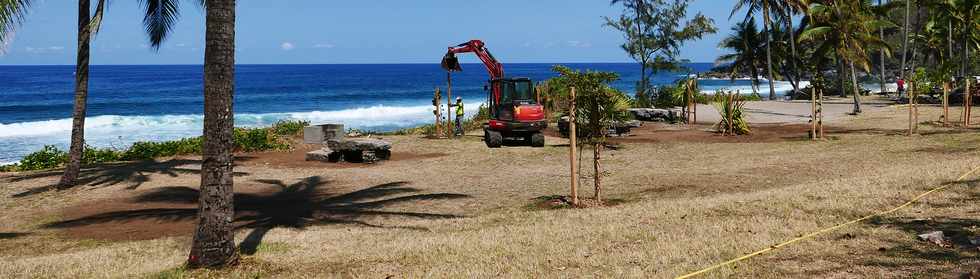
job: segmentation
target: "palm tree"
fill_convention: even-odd
[[[15,26],[19,24],[24,17],[27,9],[31,4],[31,0],[0,0],[0,54],[4,52],[4,47],[9,40],[9,35],[13,30]]]
[[[900,73],[900,77],[904,80],[906,77],[906,68],[908,48],[910,38],[909,33],[910,18],[911,4],[914,0],[905,0],[905,13],[903,25],[903,39],[901,65]]]
[[[738,0],[732,10],[730,18],[734,16],[736,12],[740,10],[744,7],[748,7],[748,11],[746,15],[746,20],[752,17],[761,10],[764,21],[764,28],[763,33],[772,34],[769,31],[772,25],[771,20],[771,8],[774,0]],[[766,48],[767,70],[770,90],[769,95],[769,99],[771,100],[775,99],[775,93],[773,73],[771,43],[772,43],[772,39],[771,35],[767,35],[766,40]]]
[[[806,13],[808,0],[773,0],[775,4],[774,7],[782,7],[779,9],[779,20],[784,23],[789,37],[788,39],[790,51],[790,81],[794,91],[795,92],[799,91],[800,72],[797,66],[799,60],[799,56],[797,50],[797,44],[796,31],[793,24],[793,16],[802,13]]]
[[[234,216],[233,183],[233,131],[234,127],[233,108],[235,53],[235,0],[201,0],[206,10],[206,29],[204,67],[204,119],[201,180],[197,226],[188,260],[188,267],[219,267],[236,264],[238,257],[235,248],[232,221]],[[159,47],[173,27],[179,15],[178,0],[144,0],[143,4],[146,10],[143,23],[150,40],[154,47]]]
[[[870,0],[855,1],[851,0],[827,0],[822,3],[815,3],[810,5],[811,26],[801,34],[801,40],[818,42],[817,53],[834,53],[845,64],[850,68],[852,81],[854,88],[854,114],[861,113],[860,96],[856,76],[855,64],[860,65],[866,72],[870,72],[870,57],[867,50],[874,49],[883,49],[886,53],[890,53],[889,45],[871,33],[879,28],[893,26],[890,22],[882,20],[875,15],[877,10],[870,5]],[[838,73],[843,74],[844,70]]]
[[[235,0],[208,0],[206,10],[206,42],[204,64],[204,93],[205,101],[204,126],[204,137],[202,162],[201,197],[199,203],[199,220],[188,263],[193,266],[222,266],[237,263],[237,256],[232,229],[233,211],[233,136],[234,122],[232,109],[234,90],[235,54]]]
[[[71,137],[68,158],[63,174],[58,185],[59,190],[75,186],[80,171],[82,156],[85,148],[84,137],[84,125],[87,112],[87,103],[90,55],[90,45],[92,37],[97,32],[101,22],[105,4],[105,0],[99,0],[95,15],[91,16],[90,0],[78,0],[78,17],[77,48],[75,76],[74,105]]]
[[[717,47],[733,51],[733,53],[723,55],[716,59],[716,64],[726,63],[725,69],[730,73],[730,77],[734,81],[739,74],[748,72],[751,76],[753,93],[758,93],[759,78],[758,71],[758,67],[761,63],[759,55],[757,51],[761,46],[761,42],[754,18],[751,18],[747,21],[741,22],[732,27],[733,34],[723,39]]]

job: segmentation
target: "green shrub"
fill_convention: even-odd
[[[123,152],[119,151],[109,148],[96,148],[86,145],[83,153],[82,160],[82,164],[101,163],[118,161],[123,157]]]
[[[95,148],[87,145],[83,152],[82,163],[87,164],[126,161],[151,160],[157,158],[202,153],[203,137],[194,137],[170,141],[158,142],[137,142],[125,150],[117,150],[109,148]],[[290,145],[286,137],[297,135],[310,123],[306,121],[287,120],[278,122],[269,128],[235,128],[234,133],[234,144],[236,150],[245,152],[288,149]],[[50,145],[25,157],[18,163],[4,166],[0,166],[0,172],[23,171],[28,171],[55,168],[60,166],[68,161],[68,153]]]
[[[68,154],[65,152],[52,145],[46,145],[40,150],[27,155],[19,163],[17,170],[22,171],[26,171],[48,169],[57,167],[68,161]]]
[[[246,128],[236,128],[234,131],[234,141],[236,149],[247,152],[267,150],[275,150],[288,149],[289,145],[281,141],[279,137],[274,134],[271,129],[265,128],[254,129]]]
[[[294,120],[281,120],[273,125],[271,128],[275,135],[284,136],[293,136],[301,134],[304,128],[310,124],[310,121]]]
[[[155,158],[189,154],[198,154],[202,151],[203,137],[196,137],[194,138],[189,138],[172,141],[158,142],[136,142],[120,156],[120,160],[150,160]]]

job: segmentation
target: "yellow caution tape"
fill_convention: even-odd
[[[908,206],[935,192],[943,190],[954,184],[950,183],[942,186],[936,187],[930,190],[920,194],[907,202],[897,207],[869,215],[843,223],[816,231],[766,248],[752,253],[714,265],[708,267],[682,276],[676,277],[678,279],[690,278],[707,272],[725,266],[751,258],[774,250],[802,240],[808,239],[824,233],[836,230],[843,227],[875,217],[892,213]],[[970,171],[960,176],[955,182],[960,182],[970,175],[980,169],[980,165]]]

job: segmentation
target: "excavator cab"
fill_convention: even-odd
[[[499,78],[490,80],[490,92],[488,100],[490,119],[484,128],[485,132],[486,142],[489,147],[499,147],[502,143],[504,138],[521,138],[532,146],[538,147],[544,145],[544,138],[540,131],[547,127],[544,114],[543,108],[537,101],[534,94],[535,90],[532,80],[528,78]]]

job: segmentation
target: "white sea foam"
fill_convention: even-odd
[[[737,80],[739,81],[743,81],[736,84],[708,85],[710,86],[702,85],[702,93],[709,94],[714,94],[721,90],[736,92],[745,95],[752,94],[753,90],[751,85],[745,80]],[[777,95],[784,95],[788,92],[792,91],[793,88],[791,83],[787,81],[777,81],[773,83],[775,91]],[[769,88],[767,84],[763,78],[759,83],[758,93],[764,96],[768,94]],[[803,88],[809,85],[809,81],[800,81],[799,87]]]
[[[328,111],[290,112],[253,114],[247,113],[235,114],[235,123],[237,127],[260,127],[269,126],[280,120],[307,120],[314,124],[331,123],[342,123],[348,128],[356,128],[374,130],[387,130],[414,126],[434,122],[431,105],[403,106],[375,105],[375,106]],[[203,115],[182,115],[128,116],[111,115],[95,116],[86,118],[85,138],[87,144],[98,147],[124,148],[137,141],[155,141],[170,140],[201,135],[203,124]],[[53,120],[0,124],[0,150],[6,150],[0,157],[0,162],[12,162],[18,160],[27,154],[50,144],[66,150],[72,124],[72,119]],[[472,116],[482,103],[465,103],[467,116]],[[445,115],[445,105],[441,105],[442,111]]]

